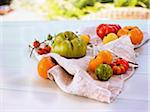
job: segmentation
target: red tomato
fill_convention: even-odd
[[[44,53],[42,48],[39,48],[37,51],[37,52],[39,55],[43,55]]]
[[[101,24],[97,27],[96,31],[97,35],[102,39],[104,38],[106,30],[105,28],[105,24]]]
[[[33,44],[34,48],[38,48],[40,46],[40,42],[36,40],[36,41],[33,42]]]
[[[119,66],[114,66],[112,67],[113,73],[114,75],[118,75],[121,74],[121,70]]]
[[[116,26],[118,29],[119,31],[121,28],[121,26],[120,25],[116,25]]]
[[[122,59],[117,59],[116,61],[111,64],[112,70],[113,68],[113,73],[116,75],[118,75],[126,73],[127,69],[128,71],[129,66],[128,62],[126,60]]]
[[[114,26],[109,26],[108,29],[109,29],[109,33],[113,33],[117,31],[112,27]]]
[[[129,67],[129,66],[128,62],[126,60],[122,59],[117,59],[116,62],[118,64],[122,64],[126,69],[127,71]]]
[[[96,32],[97,34],[101,39],[105,38],[103,37],[110,33],[117,33],[119,29],[121,29],[120,25],[114,24],[101,24],[97,27]]]
[[[44,45],[46,46],[42,49],[45,50],[48,54],[51,50],[51,47],[48,45]]]
[[[122,65],[120,65],[121,72],[122,74],[126,73],[126,70],[124,66]]]

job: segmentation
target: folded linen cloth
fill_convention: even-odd
[[[49,56],[56,60],[56,62],[59,64],[55,66],[48,71],[48,76],[50,79],[54,79],[56,83],[62,91],[71,94],[82,96],[102,102],[110,103],[114,101],[121,92],[122,92],[125,80],[126,80],[132,76],[135,70],[134,66],[131,65],[127,73],[119,76],[113,76],[107,81],[99,81],[92,78],[91,74],[87,72],[88,63],[93,56],[94,55],[90,52],[88,52],[87,56],[84,57],[79,59],[67,59],[59,55],[54,53],[50,53],[43,56]],[[114,54],[120,57],[120,56],[124,55],[124,53],[132,52],[128,55],[126,55],[123,57],[127,59],[131,59],[135,60],[135,55],[134,48],[129,38],[130,37],[124,37],[122,38],[117,40],[113,42],[108,45],[101,48],[93,49],[91,50],[99,50],[95,52],[97,52],[102,49],[107,49],[111,51]],[[122,55],[121,53],[124,46],[125,44],[129,49],[129,51],[125,50],[124,52]],[[37,53],[33,52],[39,61],[42,57],[42,56],[37,55]],[[121,46],[117,48],[115,47],[114,46],[114,45]],[[117,52],[115,51],[116,49],[120,51]]]

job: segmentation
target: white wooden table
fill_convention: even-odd
[[[1,22],[0,25],[0,87],[0,112],[33,112],[31,111],[40,112],[46,112],[44,111],[53,112],[77,112],[101,112],[105,111],[114,112],[148,112],[148,105],[150,98],[148,98],[148,94],[150,78],[150,43],[146,44],[144,47],[139,50],[140,55],[137,60],[140,65],[133,77],[125,83],[124,91],[120,95],[116,101],[110,104],[107,104],[91,100],[86,98],[80,97],[75,96],[64,93],[57,87],[54,82],[40,78],[37,74],[37,62],[33,59],[29,58],[28,44],[33,42],[32,41],[36,38],[43,40],[47,36],[48,32],[54,34],[60,31],[70,30],[77,31],[82,28],[88,26],[92,26],[97,25],[101,23],[117,23],[123,26],[128,25],[136,25],[140,27],[144,31],[148,32],[148,26],[150,26],[147,21],[138,20],[130,21],[120,20],[122,21],[65,21],[39,22]]]

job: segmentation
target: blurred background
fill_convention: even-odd
[[[88,20],[107,19],[150,19],[150,5],[149,0],[0,0],[0,19],[3,21],[39,21],[60,20]]]

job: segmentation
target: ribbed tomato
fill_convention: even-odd
[[[96,32],[98,36],[102,39],[105,38],[103,37],[110,33],[117,33],[119,29],[120,31],[121,27],[121,26],[117,24],[101,24],[96,28]]]
[[[111,64],[111,66],[113,70],[113,74],[116,75],[120,75],[126,73],[127,69],[128,71],[129,66],[128,62],[126,60],[122,59],[117,59],[116,61]]]

